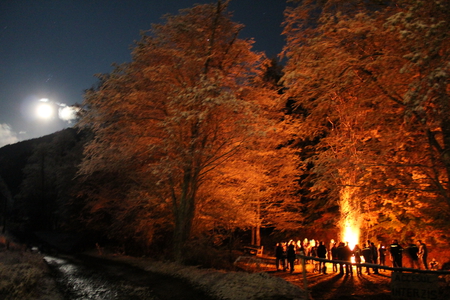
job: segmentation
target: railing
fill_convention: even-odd
[[[392,267],[376,264],[348,262],[350,261],[332,260],[308,256],[301,255],[297,254],[297,258],[302,266],[303,288],[308,295],[308,288],[306,270],[306,261],[310,260],[320,262],[335,264],[341,264],[346,265],[351,264],[352,266],[372,268],[378,269],[389,270],[395,272],[404,272],[428,274],[439,275],[444,275],[448,283],[450,280],[446,275],[450,275],[450,271],[442,270],[425,270],[409,268],[404,268]],[[239,256],[233,264],[244,269],[246,268],[239,264],[243,264],[248,267],[251,267],[247,271],[250,269],[257,272],[273,270],[276,260],[274,257],[248,256]]]
[[[275,265],[275,258],[268,257],[254,256],[240,256],[235,260],[234,265],[239,267],[239,263],[243,263],[243,264],[251,266],[254,270],[258,272],[265,271],[271,269],[272,269],[272,265]]]
[[[264,246],[250,245],[248,245],[243,247],[245,253],[252,255],[261,256],[263,255]]]
[[[363,263],[358,263],[346,261],[338,260],[332,260],[320,258],[301,255],[297,255],[297,258],[300,259],[302,266],[303,283],[303,287],[306,293],[309,294],[307,280],[306,272],[306,268],[305,264],[306,260],[310,260],[322,262],[327,263],[347,265],[349,264],[353,266],[362,267],[373,268],[377,269],[388,270],[395,272],[406,272],[427,274],[440,275],[450,275],[450,271],[438,270],[423,270],[419,269],[407,268],[390,267],[377,264]]]
[[[357,263],[346,261],[336,260],[332,260],[321,258],[307,256],[301,255],[297,255],[297,258],[303,260],[311,260],[328,263],[339,264],[345,264],[343,265],[351,264],[352,266],[365,267],[381,269],[388,270],[396,272],[403,272],[422,273],[442,275],[450,275],[450,271],[440,270],[426,270],[410,268],[405,268],[391,267],[377,264],[363,263]]]

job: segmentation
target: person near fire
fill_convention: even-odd
[[[433,270],[438,270],[439,264],[436,260],[434,257],[430,263],[430,269]]]
[[[327,255],[327,251],[328,253],[326,246],[325,246],[323,241],[321,241],[320,240],[319,245],[317,248],[317,254],[318,258],[326,259]],[[323,261],[319,261],[319,273],[327,274],[326,273],[326,263]]]
[[[356,267],[357,275],[362,275],[362,268],[360,264],[361,264],[362,249],[360,248],[358,244],[357,244],[354,246],[353,253],[355,259],[355,263],[357,263]]]
[[[427,260],[428,252],[426,244],[424,243],[420,240],[418,240],[417,243],[419,250],[418,255],[420,259],[420,260],[423,265],[425,269],[428,269],[428,265]]]
[[[366,264],[372,264],[373,263],[372,258],[373,260],[372,251],[370,247],[370,244],[367,243],[367,245],[366,243],[362,249],[362,254],[364,258]],[[367,265],[366,268],[366,274],[370,275],[370,269]]]
[[[337,245],[336,241],[331,248],[330,250],[331,254],[331,259],[334,260],[338,260]],[[334,263],[333,261],[333,272],[337,272],[337,263]]]
[[[351,263],[351,258],[353,254],[353,252],[350,248],[348,243],[346,243],[344,247],[344,261],[349,262],[345,264],[346,274],[347,275],[349,274],[353,276],[353,266]]]
[[[415,268],[420,269],[418,252],[419,254],[419,248],[415,243],[411,242],[407,248],[407,250],[406,248],[408,254],[410,265],[411,268]]]
[[[374,264],[378,264],[378,251],[374,243],[373,242],[369,242],[371,251],[372,253],[372,263]],[[379,269],[374,267],[373,270],[374,274],[379,274],[378,270]]]
[[[285,269],[285,262],[283,258],[283,247],[281,243],[277,243],[275,249],[276,266],[276,270],[279,271],[280,265],[280,263],[283,270]]]
[[[287,247],[287,259],[289,266],[289,270],[291,274],[294,272],[294,263],[296,259],[296,252],[295,245],[293,241],[290,241],[288,246]]]
[[[337,258],[340,262],[339,263],[339,274],[342,275],[344,274],[344,263],[341,262],[345,260],[345,244],[342,242],[340,242],[336,249],[337,253]]]
[[[345,273],[346,275],[350,274],[353,275],[351,261],[352,252],[348,245],[342,242],[340,242],[338,247],[337,248],[337,257],[340,262],[339,263],[340,267],[340,271],[339,274],[342,275],[344,274],[344,265],[345,267]]]
[[[390,252],[391,259],[393,264],[393,267],[401,268],[402,266],[402,257],[403,247],[399,244],[397,239],[394,239],[390,246],[389,252]]]

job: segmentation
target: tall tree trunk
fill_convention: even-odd
[[[255,232],[255,245],[260,246],[261,244],[260,229],[261,231],[261,203],[259,199],[258,198],[257,207],[257,216]]]
[[[445,187],[446,194],[442,195],[446,198],[448,204],[450,205],[450,150],[450,117],[447,116],[443,121],[442,123],[443,143],[443,147],[441,155],[441,158],[445,166],[447,178],[447,183]]]
[[[197,176],[195,171],[191,170],[195,168],[190,167],[185,173],[181,195],[178,200],[178,204],[175,208],[175,224],[173,244],[174,259],[180,263],[183,259],[184,247],[191,234],[192,224],[195,214],[195,200],[197,189]]]

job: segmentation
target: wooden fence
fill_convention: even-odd
[[[446,270],[424,270],[420,269],[391,267],[377,264],[361,263],[349,262],[347,261],[333,260],[301,255],[297,254],[297,259],[302,267],[303,287],[308,294],[308,288],[306,270],[306,261],[312,261],[336,264],[342,264],[344,265],[351,264],[352,266],[373,268],[392,271],[393,272],[410,273],[431,274],[444,277],[447,284],[450,282],[450,271]],[[239,256],[234,263],[237,266],[243,269],[252,270],[257,272],[274,270],[276,262],[275,257],[251,256]]]

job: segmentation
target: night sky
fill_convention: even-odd
[[[112,70],[111,64],[131,61],[130,55],[134,42],[140,40],[140,31],[150,29],[151,24],[163,22],[161,18],[166,13],[177,14],[178,10],[191,7],[196,3],[210,3],[216,1],[188,0],[21,0],[0,0],[0,146],[45,135],[74,125],[55,116],[49,119],[40,119],[34,111],[43,97],[56,109],[82,102],[83,91],[93,86],[97,81],[93,74],[108,73]],[[246,26],[239,37],[255,39],[255,50],[265,52],[269,58],[275,57],[281,52],[284,42],[281,25],[286,4],[286,0],[233,0],[228,9],[234,13],[233,20]]]

